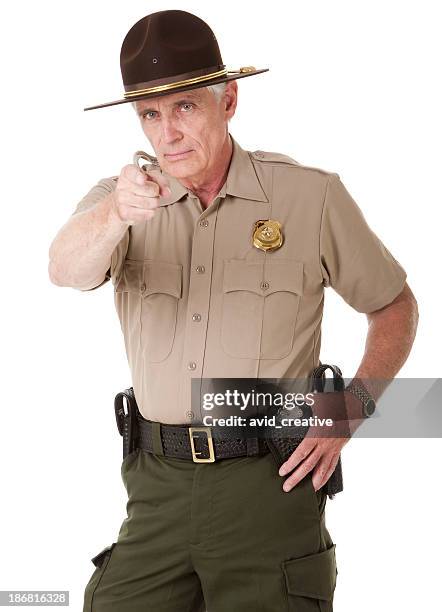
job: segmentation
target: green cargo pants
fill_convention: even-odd
[[[96,567],[85,589],[83,612],[331,612],[336,578],[335,546],[325,525],[324,513],[327,497],[322,490],[315,492],[310,474],[289,492],[282,491],[283,478],[279,476],[275,460],[271,454],[219,460],[212,463],[197,463],[183,459],[169,458],[137,449],[125,457],[121,465],[121,475],[128,494],[127,515],[121,526],[117,539],[94,557]]]

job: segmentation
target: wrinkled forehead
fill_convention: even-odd
[[[183,101],[193,101],[197,102],[206,99],[210,94],[206,87],[174,93],[167,94],[162,96],[157,96],[146,99],[136,101],[132,104],[138,113],[151,108],[155,108],[161,105],[164,107],[172,106],[178,104]]]

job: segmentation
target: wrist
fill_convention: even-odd
[[[376,408],[376,403],[373,397],[370,393],[365,385],[358,379],[353,379],[345,388],[347,395],[352,395],[357,401],[356,405],[358,406],[359,414],[359,418],[368,418],[372,416]]]
[[[108,212],[108,221],[111,227],[124,232],[131,225],[121,218],[119,214],[117,205],[114,196],[114,191],[106,198],[106,205]]]

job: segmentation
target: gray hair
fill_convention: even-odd
[[[213,93],[218,102],[221,100],[223,94],[224,94],[226,87],[227,82],[223,82],[208,86],[207,85],[207,89]]]
[[[218,102],[220,102],[221,98],[225,91],[227,82],[220,82],[222,83],[217,83],[213,85],[208,86],[205,88],[212,92]],[[136,102],[132,101],[131,104],[135,111],[137,110],[136,107]]]

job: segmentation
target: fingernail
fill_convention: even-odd
[[[284,476],[286,474],[286,470],[285,467],[281,467],[279,470],[279,474],[280,476]]]
[[[287,492],[290,490],[290,486],[288,485],[283,485],[283,489],[286,493]]]
[[[171,196],[171,189],[169,187],[165,187],[165,195],[169,196],[170,194]]]

